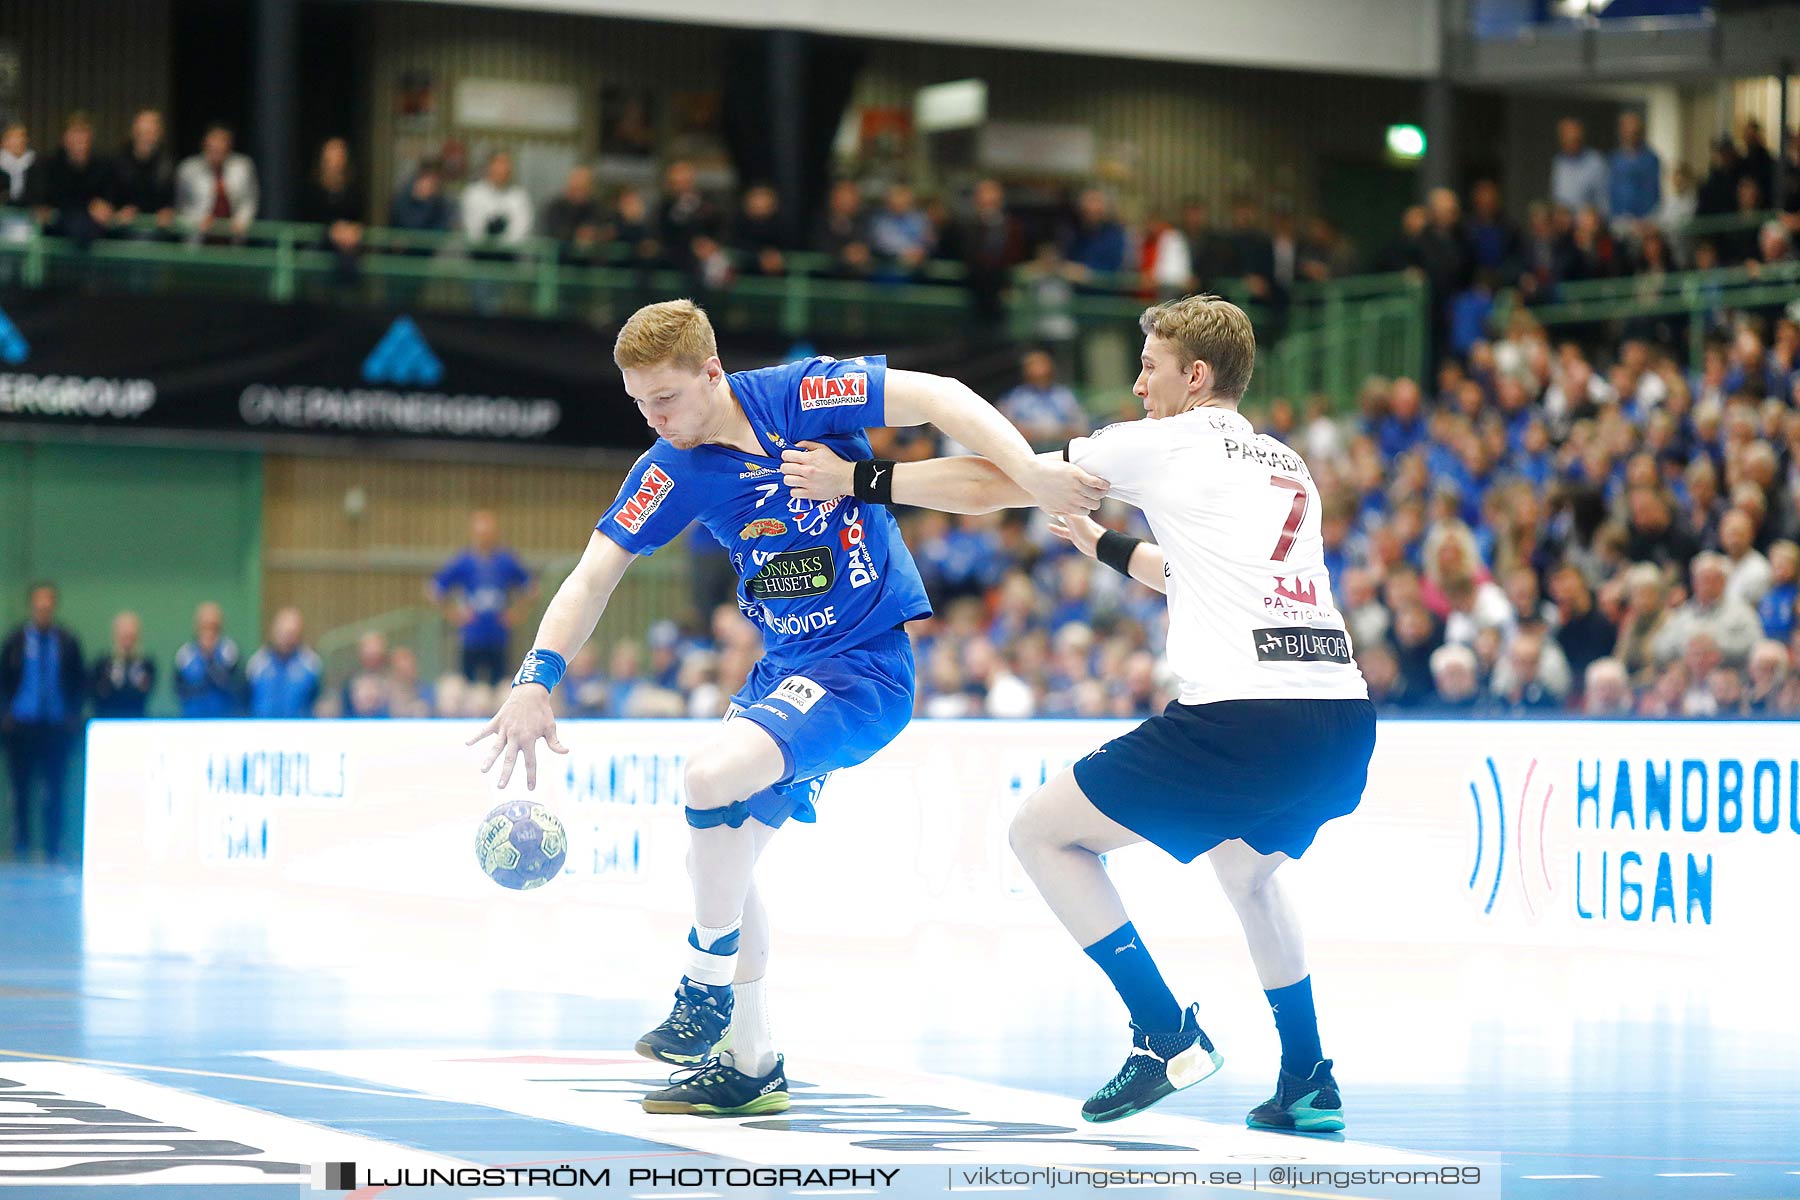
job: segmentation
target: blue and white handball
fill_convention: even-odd
[[[495,808],[483,819],[476,841],[478,861],[484,873],[498,884],[513,890],[528,890],[542,886],[558,874],[565,862],[568,846],[567,833],[554,813],[540,803],[509,801]]]

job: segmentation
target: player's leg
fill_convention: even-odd
[[[1333,1131],[1343,1129],[1342,1104],[1329,1059],[1323,1057],[1299,918],[1276,873],[1290,858],[1285,852],[1262,853],[1240,839],[1221,843],[1208,855],[1222,888],[1240,919],[1258,977],[1272,1010],[1281,1044],[1281,1059],[1275,1095],[1251,1112],[1247,1121],[1254,1127],[1306,1131]]]
[[[1104,814],[1087,798],[1072,769],[1064,771],[1028,799],[1011,824],[1010,839],[1016,855],[1059,920],[1112,983],[1131,1015],[1134,1047],[1123,1068],[1083,1105],[1085,1119],[1105,1122],[1130,1115],[1218,1071],[1223,1060],[1199,1026],[1194,1008],[1183,1011],[1133,925],[1099,855],[1144,840],[1136,833]]]
[[[749,1075],[761,1077],[772,1071],[778,1062],[765,990],[765,980],[770,954],[770,926],[757,888],[753,881],[744,902],[737,966],[733,981],[734,1013],[729,1036],[729,1045],[738,1069]],[[750,824],[756,838],[755,853],[759,859],[777,830],[753,820]]]
[[[757,823],[750,818],[748,799],[774,782],[786,769],[783,751],[766,730],[750,722],[733,720],[722,725],[714,739],[690,757],[684,775],[684,812],[690,835],[688,865],[694,900],[694,922],[688,935],[688,962],[669,1018],[638,1041],[637,1050],[648,1057],[676,1064],[698,1063],[709,1057],[731,1023],[744,907],[758,850]]]

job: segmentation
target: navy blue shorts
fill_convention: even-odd
[[[1227,840],[1241,839],[1260,852],[1301,857],[1325,822],[1352,812],[1360,802],[1375,741],[1375,710],[1368,701],[1357,699],[1231,700],[1202,705],[1169,704],[1165,711],[1078,761],[1073,768],[1082,793],[1105,815],[1185,863]]]
[[[766,730],[782,749],[785,771],[781,781],[748,799],[751,816],[772,828],[791,818],[808,823],[816,820],[815,802],[829,772],[863,762],[889,743],[911,719],[914,706],[915,669],[910,639],[903,629],[893,629],[857,646],[790,670],[760,660],[733,701],[725,719],[748,719]]]

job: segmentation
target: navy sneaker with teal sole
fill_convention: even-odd
[[[1336,1132],[1344,1129],[1341,1095],[1332,1073],[1333,1061],[1328,1059],[1319,1061],[1305,1078],[1280,1069],[1275,1095],[1251,1111],[1246,1119],[1249,1128],[1288,1132]]]
[[[698,1064],[710,1058],[723,1043],[731,1023],[732,995],[729,985],[719,988],[695,984],[684,977],[677,989],[671,1014],[660,1025],[643,1035],[636,1044],[635,1050],[644,1057],[674,1065]]]
[[[790,1100],[783,1059],[778,1055],[772,1071],[760,1077],[753,1077],[739,1070],[730,1050],[671,1076],[669,1088],[650,1093],[642,1101],[642,1108],[649,1113],[719,1116],[753,1116],[784,1112],[790,1107]]]
[[[1132,1051],[1118,1073],[1087,1100],[1081,1112],[1088,1122],[1111,1122],[1142,1112],[1165,1097],[1208,1078],[1222,1067],[1224,1059],[1198,1024],[1196,1004],[1184,1011],[1180,1030],[1172,1032],[1151,1032],[1133,1026]]]

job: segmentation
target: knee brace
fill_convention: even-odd
[[[684,806],[686,821],[692,827],[698,829],[715,828],[722,825],[735,829],[740,828],[750,816],[748,801],[739,801],[723,807],[706,809]]]

